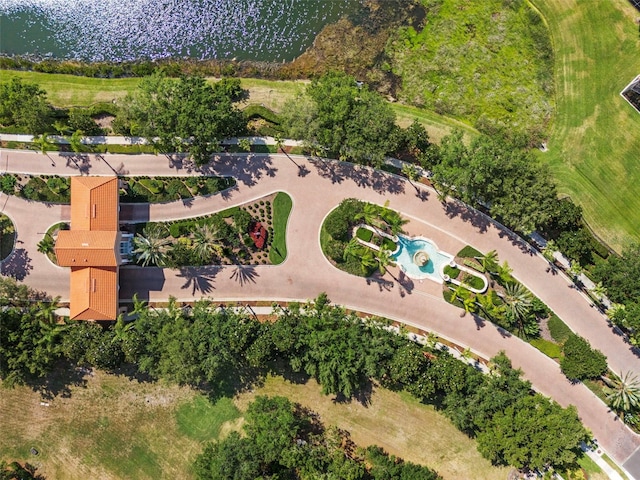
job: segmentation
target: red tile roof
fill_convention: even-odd
[[[118,295],[118,266],[121,261],[119,250],[120,235],[119,230],[119,204],[118,181],[117,177],[71,177],[71,230],[58,232],[55,250],[59,266],[71,266],[70,281],[70,318],[76,320],[113,320],[117,319]]]

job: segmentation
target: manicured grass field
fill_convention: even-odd
[[[618,94],[640,71],[640,37],[634,20],[639,14],[626,0],[605,0],[590,2],[580,2],[572,0],[532,0],[550,26],[555,55],[556,99],[557,113],[548,144],[549,152],[539,154],[550,166],[563,194],[569,195],[583,207],[588,224],[612,247],[619,251],[630,240],[640,240],[640,115]]]
[[[287,258],[286,233],[287,224],[292,207],[292,200],[290,196],[283,192],[279,192],[273,200],[273,240],[269,255],[270,262],[275,265],[282,263]]]

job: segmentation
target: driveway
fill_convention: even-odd
[[[93,155],[71,161],[66,157],[50,154],[51,160],[35,152],[0,151],[0,168],[9,172],[110,175],[115,171],[130,175],[232,175],[239,181],[236,187],[222,194],[185,201],[129,208],[126,213],[141,219],[159,220],[181,218],[214,212],[279,191],[286,191],[294,201],[287,231],[288,259],[279,266],[240,266],[188,268],[178,270],[123,267],[120,275],[121,299],[129,298],[134,292],[151,301],[166,300],[170,294],[182,302],[205,296],[221,301],[274,300],[303,300],[313,298],[324,290],[333,302],[436,332],[488,358],[503,350],[538,391],[553,398],[564,406],[575,404],[583,421],[598,439],[601,446],[619,463],[624,463],[640,445],[640,438],[625,427],[594,394],[581,384],[573,385],[563,376],[556,363],[529,345],[475,316],[460,316],[461,310],[444,302],[439,285],[426,280],[422,283],[401,277],[399,271],[378,281],[353,277],[332,267],[322,254],[319,245],[319,230],[325,216],[345,198],[352,197],[380,204],[385,202],[411,220],[407,227],[411,234],[422,234],[434,240],[439,248],[454,254],[467,243],[484,252],[495,249],[501,260],[507,260],[515,276],[551,308],[574,330],[607,355],[611,368],[617,372],[630,370],[640,374],[640,360],[625,341],[608,326],[606,320],[566,278],[549,270],[547,262],[527,245],[480,214],[454,201],[441,205],[432,189],[419,187],[419,191],[402,179],[366,168],[338,162],[283,155],[237,155],[220,157],[205,170],[197,170],[187,163],[160,156]],[[30,269],[23,279],[28,285],[68,299],[68,272],[53,265],[34,248],[47,226],[68,217],[68,209],[27,202],[2,195],[0,204],[17,225],[19,245]]]

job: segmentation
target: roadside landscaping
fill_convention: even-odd
[[[286,258],[286,227],[291,207],[291,198],[282,191],[247,204],[231,208],[215,214],[181,220],[165,222],[152,222],[135,225],[134,255],[142,266],[152,265],[178,268],[186,266],[200,266],[216,264],[238,265],[279,264]]]
[[[365,224],[390,235],[394,235],[402,231],[402,226],[407,222],[398,213],[386,207],[364,202],[353,198],[343,200],[326,218],[321,228],[320,239],[322,251],[332,262],[336,267],[350,274],[366,277],[371,276],[377,270],[383,273],[388,265],[394,263],[389,254],[396,249],[396,243],[366,228],[359,227],[354,235],[354,230],[358,225]],[[376,250],[362,244],[360,240],[372,243],[380,248]]]
[[[120,199],[121,203],[160,203],[214,194],[234,186],[237,182],[231,177],[207,177],[203,176],[182,178],[170,177],[130,177],[121,181]],[[1,174],[0,179],[0,190],[8,195],[14,195],[28,200],[66,204],[70,203],[70,178],[51,175],[44,175],[38,176],[14,174]]]

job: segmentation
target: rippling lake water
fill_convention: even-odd
[[[361,0],[0,0],[0,53],[92,61],[115,61],[148,58],[188,57],[200,59],[245,59],[271,61],[292,60],[308,47],[322,27],[355,10]]]

